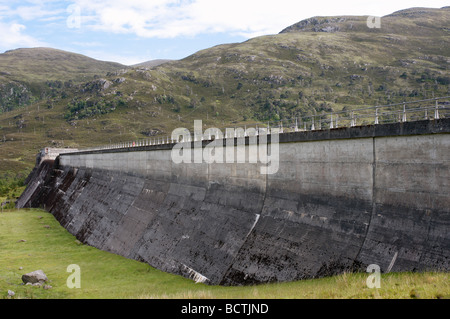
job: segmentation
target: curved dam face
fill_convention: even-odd
[[[258,163],[174,163],[171,157],[173,145],[145,146],[121,149],[61,154],[55,161],[45,160],[33,172],[26,189],[17,203],[17,207],[42,207],[51,212],[66,229],[86,244],[130,258],[146,262],[159,269],[210,284],[235,285],[314,278],[348,271],[365,270],[368,265],[376,264],[384,271],[449,270],[450,244],[450,119],[437,120],[279,134],[279,167],[275,174],[262,174]],[[243,149],[249,157],[253,146],[245,145]]]

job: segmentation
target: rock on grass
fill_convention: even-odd
[[[37,270],[23,275],[22,277],[22,281],[26,284],[29,283],[33,284],[37,283],[41,283],[47,282],[48,279],[44,272],[41,270]]]

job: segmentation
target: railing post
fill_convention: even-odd
[[[402,122],[406,122],[407,121],[406,116],[406,105],[404,102],[403,107],[403,113]]]
[[[439,119],[438,102],[436,98],[435,105],[435,115],[434,117],[435,119]]]

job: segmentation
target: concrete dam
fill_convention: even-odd
[[[35,168],[27,180],[27,188],[16,203],[16,207],[41,207],[53,214],[63,227],[85,244],[129,258],[145,262],[158,269],[212,285],[241,285],[315,278],[351,271],[365,271],[370,264],[377,264],[383,272],[450,270],[450,119],[439,119],[284,133],[279,134],[279,169],[273,174],[261,174],[260,163],[208,163],[204,161],[191,163],[174,163],[171,156],[174,143],[61,153],[55,158],[44,158],[40,153]],[[241,147],[249,157],[253,147],[247,138],[243,147],[234,139],[231,147],[236,151]],[[207,147],[204,140],[200,147]]]

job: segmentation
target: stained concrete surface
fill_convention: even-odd
[[[441,120],[347,128],[312,132],[299,132],[280,135],[278,172],[271,175],[260,174],[260,163],[194,164],[173,164],[170,145],[141,147],[117,150],[107,150],[59,155],[55,162],[46,160],[33,171],[26,189],[17,203],[18,207],[43,207],[53,214],[66,229],[86,244],[127,257],[143,261],[161,270],[178,274],[210,284],[235,285],[314,278],[350,271],[364,271],[369,264],[378,264],[383,271],[449,270],[450,242],[450,199],[449,194],[450,120]],[[247,156],[250,147],[245,145]]]

